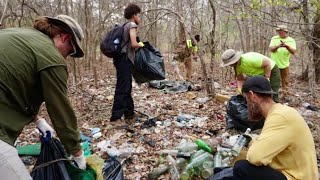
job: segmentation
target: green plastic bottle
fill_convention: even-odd
[[[213,154],[213,151],[212,150],[207,143],[206,143],[200,139],[198,139],[194,142],[198,145],[199,148],[204,150],[212,154]]]

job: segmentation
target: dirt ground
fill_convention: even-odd
[[[148,174],[157,164],[159,160],[159,156],[157,152],[164,149],[171,149],[178,145],[181,139],[190,136],[202,138],[212,138],[225,132],[226,126],[225,116],[226,112],[225,104],[212,99],[205,103],[199,103],[195,98],[202,97],[207,97],[204,89],[190,93],[170,94],[166,94],[156,89],[150,88],[144,84],[142,85],[133,84],[133,96],[136,110],[146,113],[153,117],[163,124],[147,128],[141,128],[141,124],[148,119],[143,117],[129,123],[128,128],[122,129],[117,129],[110,125],[109,121],[115,85],[115,72],[111,61],[104,60],[98,71],[98,83],[96,88],[91,71],[82,76],[81,84],[81,88],[76,89],[70,83],[70,97],[79,122],[79,127],[86,135],[90,136],[90,132],[89,128],[100,127],[103,136],[92,141],[91,148],[94,153],[101,155],[101,151],[96,144],[104,140],[111,140],[112,145],[119,148],[125,144],[130,144],[131,148],[135,149],[135,153],[128,159],[124,162],[123,167],[125,179],[146,179]],[[320,149],[319,143],[320,129],[320,99],[314,98],[308,93],[308,88],[307,83],[296,80],[296,75],[292,72],[291,77],[292,82],[291,93],[287,100],[287,104],[297,109],[305,119],[311,130],[315,140],[318,160],[319,165]],[[216,66],[214,77],[219,85],[215,92],[231,95],[235,95],[237,90],[229,85],[231,75],[227,75]],[[176,123],[176,118],[179,113],[191,114],[200,117],[209,117],[201,126],[187,126],[179,127]],[[34,125],[30,124],[23,132],[19,138],[18,144],[20,145],[37,142],[38,136],[34,129]],[[195,62],[194,81],[197,84],[201,84],[201,73],[200,62]],[[167,78],[174,81],[174,74],[170,64],[166,59],[166,64]],[[306,102],[318,108],[318,111],[312,111],[305,108]],[[44,109],[41,113],[49,121],[47,113]],[[206,133],[207,129],[214,133],[213,137]],[[169,179],[169,175],[164,175],[159,179]],[[184,75],[183,68],[180,68],[182,76]],[[315,91],[319,94],[319,88]]]

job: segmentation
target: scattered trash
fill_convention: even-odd
[[[217,101],[224,102],[229,101],[231,97],[228,95],[216,94],[215,98]]]
[[[158,167],[153,169],[148,175],[148,180],[155,180],[163,174],[165,174],[169,169],[169,165],[165,164],[160,164]]]
[[[186,139],[182,139],[175,149],[167,149],[158,151],[157,154],[161,155],[159,160],[157,161],[159,166],[156,168],[148,175],[149,179],[159,178],[157,177],[168,172],[170,173],[170,179],[179,179],[183,180],[198,179],[205,179],[212,178],[214,174],[221,172],[219,176],[217,175],[215,178],[222,176],[221,174],[225,172],[229,175],[229,171],[223,170],[231,166],[231,163],[235,163],[232,161],[238,157],[241,151],[242,155],[244,153],[243,148],[249,142],[249,138],[250,128],[244,134],[240,135],[231,136],[231,138],[229,133],[224,133],[220,136],[215,138],[210,138],[205,140],[201,139],[197,139],[191,138],[193,140]],[[236,142],[231,142],[233,146],[229,145],[230,141],[235,141],[234,138],[237,138]],[[229,147],[222,147],[223,143],[224,145]],[[163,157],[165,157],[165,162],[163,158]],[[191,136],[188,136],[189,139]]]
[[[200,97],[195,100],[199,103],[205,103],[210,100],[209,97],[205,97],[201,98]]]
[[[194,93],[192,92],[187,92],[186,94],[186,98],[190,100],[194,99],[198,96]]]
[[[82,148],[84,152],[84,156],[86,157],[91,155],[91,149],[90,145],[88,141],[84,141],[86,142],[81,143]]]
[[[96,180],[103,180],[102,170],[104,165],[104,160],[98,156],[96,155],[91,155],[88,157],[86,157],[86,163],[92,167],[92,168],[96,173]]]
[[[302,105],[308,110],[314,111],[318,111],[318,107],[314,105],[312,105],[309,103],[303,103]]]
[[[213,151],[209,146],[209,145],[200,139],[197,139],[195,142],[196,145],[197,143],[198,147],[198,148],[202,149],[212,154],[213,152]]]
[[[105,161],[104,166],[102,170],[103,174],[103,179],[106,180],[123,180],[124,178],[122,166],[120,162],[116,158],[112,157]]]
[[[108,96],[105,98],[109,101],[112,101],[114,98],[114,96],[112,95]]]
[[[29,166],[29,165],[33,165],[36,160],[33,156],[21,156],[20,158],[24,164],[24,165]]]
[[[191,90],[192,86],[193,85],[189,82],[183,81],[168,81],[162,80],[164,81],[151,81],[147,84],[149,84],[149,87],[155,88],[161,90],[165,93],[171,94],[187,92],[187,91]]]
[[[143,123],[141,127],[142,129],[147,128],[148,128],[156,126],[157,118],[149,118],[148,120]]]
[[[16,147],[17,150],[19,155],[21,156],[24,155],[36,156],[40,154],[41,148],[41,143],[37,143],[35,144],[20,146]]]
[[[101,131],[100,133],[101,129],[99,128],[92,128],[91,130],[91,134],[94,139],[97,139],[101,137],[102,135]]]
[[[185,126],[190,127],[192,126],[203,127],[208,119],[208,117],[198,117],[188,114],[180,113],[176,118],[176,125],[179,127],[183,127]]]
[[[262,119],[258,121],[250,121],[248,118],[248,109],[247,104],[245,99],[242,95],[238,95],[236,96],[232,96],[226,107],[227,111],[226,122],[227,120],[227,128],[229,129],[234,128],[241,131],[245,131],[247,128],[251,128],[253,130],[259,129],[263,128],[264,120]]]
[[[123,132],[119,132],[115,133],[112,137],[111,135],[110,140],[113,142],[117,142],[115,141],[119,140],[120,137],[126,134]]]
[[[84,135],[82,131],[80,131],[80,134],[81,142],[87,142],[85,141],[90,142],[91,142],[91,138],[85,135]]]
[[[151,140],[145,140],[146,144],[147,144],[152,147],[155,147],[156,143],[154,140],[150,139]]]

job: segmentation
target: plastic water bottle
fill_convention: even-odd
[[[120,42],[118,38],[114,40],[115,49],[117,49],[118,46]]]
[[[214,166],[215,168],[220,167],[222,167],[222,157],[220,153],[220,151],[218,151],[215,156],[214,159]]]
[[[194,151],[198,149],[198,147],[195,143],[191,142],[186,142],[182,144],[178,147],[178,149],[179,151],[184,152],[190,152]]]
[[[186,168],[188,169],[192,169],[192,168],[201,166],[205,161],[211,160],[213,159],[212,155],[208,153],[203,153],[205,154],[202,154],[198,156],[191,160],[191,161],[187,166]]]
[[[249,141],[250,137],[247,135],[250,133],[251,129],[249,128],[248,127],[246,131],[243,135],[239,136],[235,144],[231,150],[232,155],[236,157],[237,155],[238,157],[241,151]]]
[[[170,170],[171,178],[173,180],[178,180],[180,179],[180,175],[176,165],[176,161],[175,160],[171,155],[167,155],[166,159],[170,166]]]
[[[160,164],[159,167],[158,167],[154,169],[153,170],[153,171],[148,174],[148,179],[156,179],[162,175],[163,174],[167,172],[169,168],[169,165],[164,164]]]
[[[212,174],[213,176],[213,168],[205,168],[207,169],[203,169],[201,172],[201,176],[205,179],[208,179]]]

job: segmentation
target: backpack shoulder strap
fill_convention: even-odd
[[[126,47],[126,45],[130,40],[130,35],[129,38],[121,47],[122,50],[125,45]],[[121,26],[124,28],[126,24],[130,23],[128,22],[125,23]],[[123,31],[123,33],[124,33],[124,32]]]

